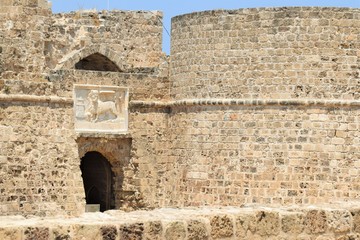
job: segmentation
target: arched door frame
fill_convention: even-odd
[[[114,196],[113,192],[113,188],[114,182],[113,177],[114,173],[112,172],[111,165],[108,159],[104,155],[97,151],[88,151],[81,159],[81,169],[84,186],[85,195],[87,203],[91,203],[92,198],[90,198],[90,192],[94,189],[98,190],[99,196],[98,204],[104,201],[105,205],[101,209],[102,211],[111,209],[113,200],[114,202],[113,196]],[[102,165],[102,169],[96,169],[105,175],[101,176],[98,176],[100,181],[101,185],[97,185],[93,181],[90,186],[87,186],[89,183],[85,181],[95,180],[91,179],[84,179],[89,171],[91,172],[92,169],[84,169],[85,167],[89,167],[90,162],[87,161],[98,161],[98,163]],[[101,183],[101,180],[106,181]],[[106,189],[103,189],[104,186]],[[104,197],[104,199],[101,198]],[[104,185],[105,182],[105,186]]]

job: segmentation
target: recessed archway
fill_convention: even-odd
[[[113,62],[105,56],[99,53],[94,53],[82,59],[78,62],[75,65],[75,69],[81,70],[100,71],[116,72],[120,72],[120,70],[118,66]]]
[[[107,159],[99,152],[87,152],[81,160],[81,164],[80,166],[84,185],[86,201],[87,204],[100,204],[100,211],[104,211],[115,208],[114,204],[113,181],[114,175],[111,169],[111,166]]]

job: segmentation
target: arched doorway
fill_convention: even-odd
[[[81,164],[80,166],[84,185],[86,200],[86,204],[100,204],[100,211],[104,211],[115,208],[114,207],[113,180],[113,174],[110,163],[108,161],[103,155],[98,152],[87,152],[81,160]]]

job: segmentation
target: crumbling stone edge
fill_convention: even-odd
[[[7,221],[0,221],[0,239],[81,239],[81,237],[90,237],[94,239],[172,239],[176,236],[180,239],[310,239],[360,239],[360,208],[354,206],[346,208],[336,207],[307,207],[287,209],[268,208],[262,207],[251,208],[227,207],[217,208],[213,207],[205,208],[163,209],[156,209],[152,211],[137,211],[127,213],[113,210],[103,213],[89,213],[77,218],[27,219],[19,216],[7,217]]]

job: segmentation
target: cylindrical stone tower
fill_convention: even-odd
[[[359,130],[360,108],[360,13],[359,9],[337,8],[297,7],[293,8],[270,8],[210,11],[187,14],[172,19],[171,71],[171,95],[175,102],[171,113],[172,157],[177,178],[172,179],[172,185],[179,185],[178,193],[173,195],[177,205],[235,205],[245,203],[278,204],[282,205],[324,203],[332,201],[354,200],[359,197],[360,149]]]

